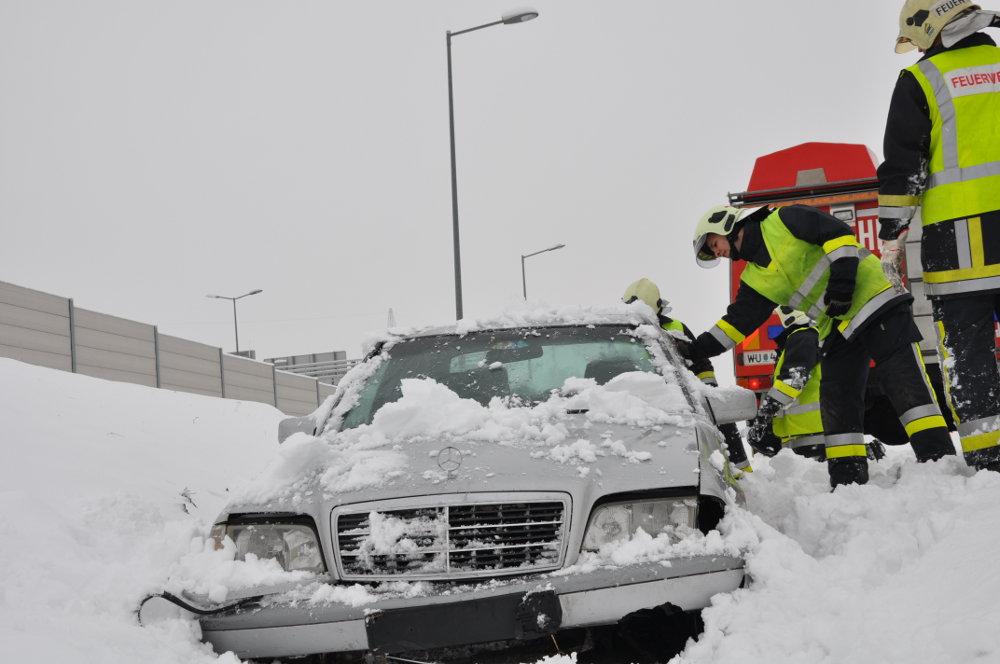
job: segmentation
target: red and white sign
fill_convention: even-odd
[[[977,94],[1000,92],[1000,64],[989,64],[955,70],[945,74],[945,81],[953,98]]]

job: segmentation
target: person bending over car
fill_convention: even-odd
[[[804,312],[816,322],[822,346],[820,400],[825,449],[831,486],[868,482],[867,454],[863,431],[865,389],[871,360],[880,366],[880,377],[890,376],[892,389],[887,391],[919,461],[926,462],[956,453],[924,369],[918,345],[921,335],[912,317],[912,295],[895,291],[883,273],[879,259],[862,249],[848,224],[822,211],[802,204],[775,209],[761,208],[740,219],[741,211],[729,206],[714,206],[698,222],[692,243],[697,264],[712,268],[723,257],[747,262],[737,294],[724,316],[713,328],[697,337],[691,347],[692,359],[708,358],[729,350],[764,323],[777,305],[786,305]]]

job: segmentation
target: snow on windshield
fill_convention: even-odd
[[[675,382],[676,367],[666,360],[661,331],[646,339],[629,325],[604,325],[549,326],[473,331],[462,334],[431,334],[401,339],[385,347],[362,384],[338,412],[339,428],[346,429],[369,423],[382,406],[398,399],[401,393],[401,381],[407,378],[430,378],[446,386],[460,396],[487,405],[494,396],[530,403],[544,401],[570,378],[589,377],[604,385],[614,376],[631,371],[663,372]]]
[[[585,477],[592,462],[609,455],[636,464],[650,459],[649,451],[631,449],[624,441],[585,430],[595,424],[616,424],[635,427],[691,427],[696,406],[692,394],[703,388],[690,372],[681,369],[672,349],[662,344],[662,331],[656,326],[623,324],[620,310],[615,323],[551,326],[510,329],[471,329],[463,335],[431,334],[387,342],[381,353],[355,368],[343,379],[338,392],[313,415],[317,423],[327,422],[320,438],[300,434],[285,441],[272,465],[233,495],[235,500],[258,505],[281,499],[297,507],[317,489],[328,495],[375,487],[408,477],[410,458],[403,447],[410,441],[434,441],[441,446],[463,443],[484,443],[525,449],[525,457],[581,466],[580,475]],[[423,480],[440,481],[445,476],[435,470],[422,473]]]

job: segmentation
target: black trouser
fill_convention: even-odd
[[[969,465],[979,469],[989,467],[1000,470],[1000,372],[997,368],[994,324],[995,318],[1000,312],[1000,292],[931,300],[938,334],[941,363],[947,369],[949,402],[956,420],[964,454]]]
[[[865,388],[871,359],[879,366],[879,377],[882,390],[888,397],[910,438],[910,442],[919,461],[934,460],[955,452],[944,420],[937,405],[916,344],[922,338],[914,322],[909,302],[904,302],[880,313],[848,341],[835,330],[824,342],[820,396],[822,421],[826,438],[828,465],[831,485],[868,482],[868,470],[864,439]]]

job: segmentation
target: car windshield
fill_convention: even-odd
[[[429,378],[449,388],[459,396],[487,405],[493,397],[516,397],[527,403],[543,402],[570,377],[592,378],[602,385],[621,373],[634,371],[653,372],[657,370],[643,341],[621,326],[572,326],[473,332],[460,336],[455,335],[420,337],[400,341],[384,352],[383,361],[361,390],[358,402],[345,417],[341,428],[346,429],[370,423],[380,407],[401,398],[401,380],[409,378]]]

